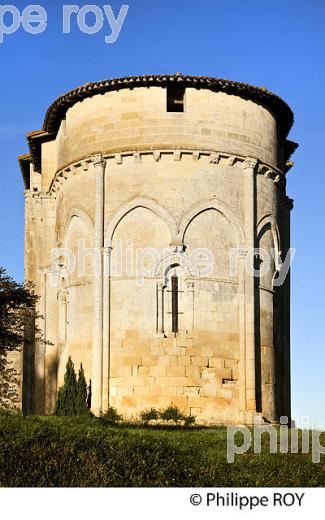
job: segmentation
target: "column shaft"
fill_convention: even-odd
[[[103,325],[103,375],[102,406],[104,412],[109,408],[109,383],[110,361],[110,288],[111,266],[111,247],[105,247],[104,252],[104,276],[103,299],[103,314],[104,318]]]
[[[247,158],[243,165],[244,173],[245,192],[244,202],[246,245],[248,252],[245,273],[245,314],[246,318],[245,322],[246,362],[246,410],[252,412],[256,411],[256,384],[255,361],[255,279],[253,275],[254,265],[254,256],[251,251],[255,248],[256,232],[256,191],[255,187],[256,179],[255,171],[257,164],[257,159]],[[252,263],[248,266],[248,261]]]
[[[92,385],[92,413],[99,414],[102,410],[103,369],[103,257],[104,235],[104,175],[105,163],[101,155],[93,157],[93,161],[95,172],[95,235],[94,239],[95,255],[95,261],[93,278],[94,282],[93,324],[93,354]]]

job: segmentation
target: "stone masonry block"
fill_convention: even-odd
[[[167,376],[173,376],[180,377],[185,376],[185,366],[169,366],[171,367],[167,367]]]
[[[191,356],[191,365],[195,366],[206,367],[208,366],[209,359],[205,356]]]
[[[190,358],[191,357],[182,355],[177,357],[177,364],[181,366],[189,366],[190,364]]]

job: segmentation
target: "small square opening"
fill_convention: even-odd
[[[167,88],[167,112],[184,112],[185,110],[185,88],[176,86],[170,86],[168,87]]]

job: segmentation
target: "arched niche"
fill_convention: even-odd
[[[143,206],[136,206],[121,217],[114,228],[111,244],[110,281],[110,315],[111,325],[110,329],[111,337],[123,337],[130,331],[137,331],[137,335],[152,335],[156,327],[156,288],[157,282],[156,267],[164,253],[169,247],[171,240],[170,226],[155,212]]]
[[[196,268],[199,272],[199,276],[195,281],[193,300],[194,316],[194,329],[198,334],[202,333],[207,338],[209,343],[214,349],[215,357],[237,359],[239,343],[238,310],[237,299],[238,287],[237,270],[231,265],[232,251],[237,251],[239,237],[238,230],[230,220],[219,210],[213,207],[208,207],[194,213],[184,229],[184,243],[186,252]]]
[[[105,245],[109,247],[110,246],[117,228],[123,219],[130,213],[139,208],[147,209],[162,220],[168,228],[171,239],[172,241],[177,234],[177,225],[175,220],[168,210],[152,199],[144,197],[137,197],[127,202],[120,207],[109,221],[105,229]]]
[[[197,267],[201,275],[207,272],[206,276],[209,277],[227,279],[232,277],[231,260],[231,251],[236,249],[237,245],[237,240],[236,233],[230,223],[225,216],[214,208],[210,208],[197,213],[189,222],[184,232],[184,242],[188,255],[197,261]],[[202,258],[205,258],[204,265],[200,266],[200,255],[199,250],[202,250]]]
[[[70,355],[77,369],[82,362],[87,378],[91,379],[92,364],[91,353],[93,326],[93,278],[96,265],[96,254],[93,248],[93,227],[91,221],[83,218],[83,213],[73,210],[70,214],[65,224],[61,238],[61,247],[60,262],[62,262],[62,268],[57,297],[58,313],[58,344],[59,352],[58,375],[58,385],[62,384],[67,360]]]

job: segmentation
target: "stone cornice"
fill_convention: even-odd
[[[79,160],[65,167],[57,172],[51,184],[48,195],[52,195],[59,191],[61,186],[70,175],[74,175],[88,171],[89,167],[94,163],[94,157],[99,157],[101,161],[106,161],[107,167],[111,161],[117,165],[123,165],[126,158],[133,157],[134,164],[140,164],[143,156],[152,156],[152,160],[155,162],[161,161],[164,156],[173,156],[174,161],[181,161],[184,156],[192,156],[194,161],[200,162],[203,158],[207,160],[209,164],[221,166],[230,166],[243,170],[248,167],[254,167],[256,174],[263,175],[267,178],[271,179],[275,184],[286,184],[285,175],[278,168],[253,158],[248,158],[243,156],[221,152],[206,150],[176,149],[178,150],[165,149],[153,150],[136,150],[113,153],[93,155]]]

